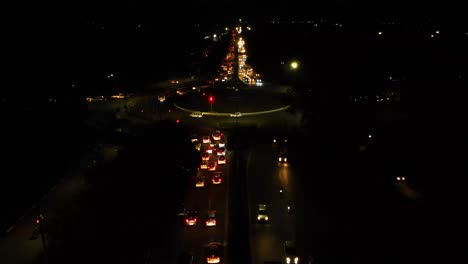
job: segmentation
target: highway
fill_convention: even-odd
[[[252,144],[247,159],[247,187],[249,195],[248,200],[250,224],[252,263],[264,263],[265,261],[278,262],[285,262],[284,247],[284,242],[289,240],[297,243],[297,247],[300,253],[301,246],[297,238],[298,228],[297,219],[301,219],[304,210],[299,205],[298,200],[301,196],[297,177],[288,163],[284,164],[278,162],[279,150],[280,147],[278,143]],[[267,204],[269,215],[268,223],[262,223],[257,221],[257,203]],[[288,203],[292,208],[294,213],[288,214],[287,209]],[[284,192],[279,192],[281,186]]]
[[[197,211],[198,219],[197,224],[192,226],[186,225],[184,216],[180,216],[178,230],[179,249],[178,256],[185,252],[190,252],[193,254],[195,263],[206,263],[206,249],[209,243],[219,243],[222,263],[228,263],[225,259],[228,236],[229,217],[228,198],[229,194],[230,162],[233,156],[233,151],[226,151],[226,155],[227,164],[218,164],[215,171],[210,171],[206,169],[200,169],[197,176],[192,177],[187,183],[184,202],[186,211]],[[206,213],[210,210],[216,210],[216,226],[205,226],[205,219]],[[220,184],[213,184],[212,179],[215,173],[222,173],[222,180]],[[205,179],[205,186],[201,187],[196,187],[196,183],[198,176]],[[204,153],[209,144],[205,143],[201,145],[200,154]],[[210,160],[217,160],[217,155],[214,151],[210,156]]]

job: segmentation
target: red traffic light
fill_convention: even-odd
[[[210,102],[213,102],[214,101],[214,97],[212,96],[210,96],[209,99]]]

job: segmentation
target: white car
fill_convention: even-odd
[[[267,208],[265,204],[258,204],[257,207],[257,221],[262,222],[267,222],[269,220]]]
[[[209,144],[205,150],[205,153],[212,154],[213,152],[213,146],[212,148]]]
[[[231,117],[237,118],[242,116],[243,115],[239,112],[234,112],[236,113],[231,113],[230,116]]]
[[[192,117],[198,118],[202,118],[203,117],[203,113],[201,112],[193,112],[189,115]]]
[[[211,143],[210,136],[203,136],[202,141],[203,143],[210,144]]]
[[[226,159],[224,155],[220,155],[222,156],[218,156],[218,164],[226,164]]]
[[[225,148],[218,148],[217,153],[218,156],[225,156]]]

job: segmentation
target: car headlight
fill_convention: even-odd
[[[257,216],[257,220],[260,220],[262,218],[259,216]]]
[[[287,158],[284,158],[284,161],[287,162]]]
[[[291,260],[288,256],[286,259],[286,263],[288,263],[289,264]]]
[[[281,162],[282,159],[281,158],[280,156],[278,160]]]
[[[266,215],[265,220],[268,221],[268,217]]]
[[[296,264],[298,263],[299,259],[298,257],[295,257],[294,262]]]

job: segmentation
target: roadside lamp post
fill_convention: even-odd
[[[209,96],[210,108],[210,112],[213,112],[213,106],[212,108],[213,104],[214,98],[213,96]]]
[[[38,225],[43,247],[45,263],[49,263],[48,254],[48,249],[46,233],[46,229],[45,224],[46,226],[45,220],[45,216],[42,212],[38,211],[38,214],[36,219],[35,222]]]

